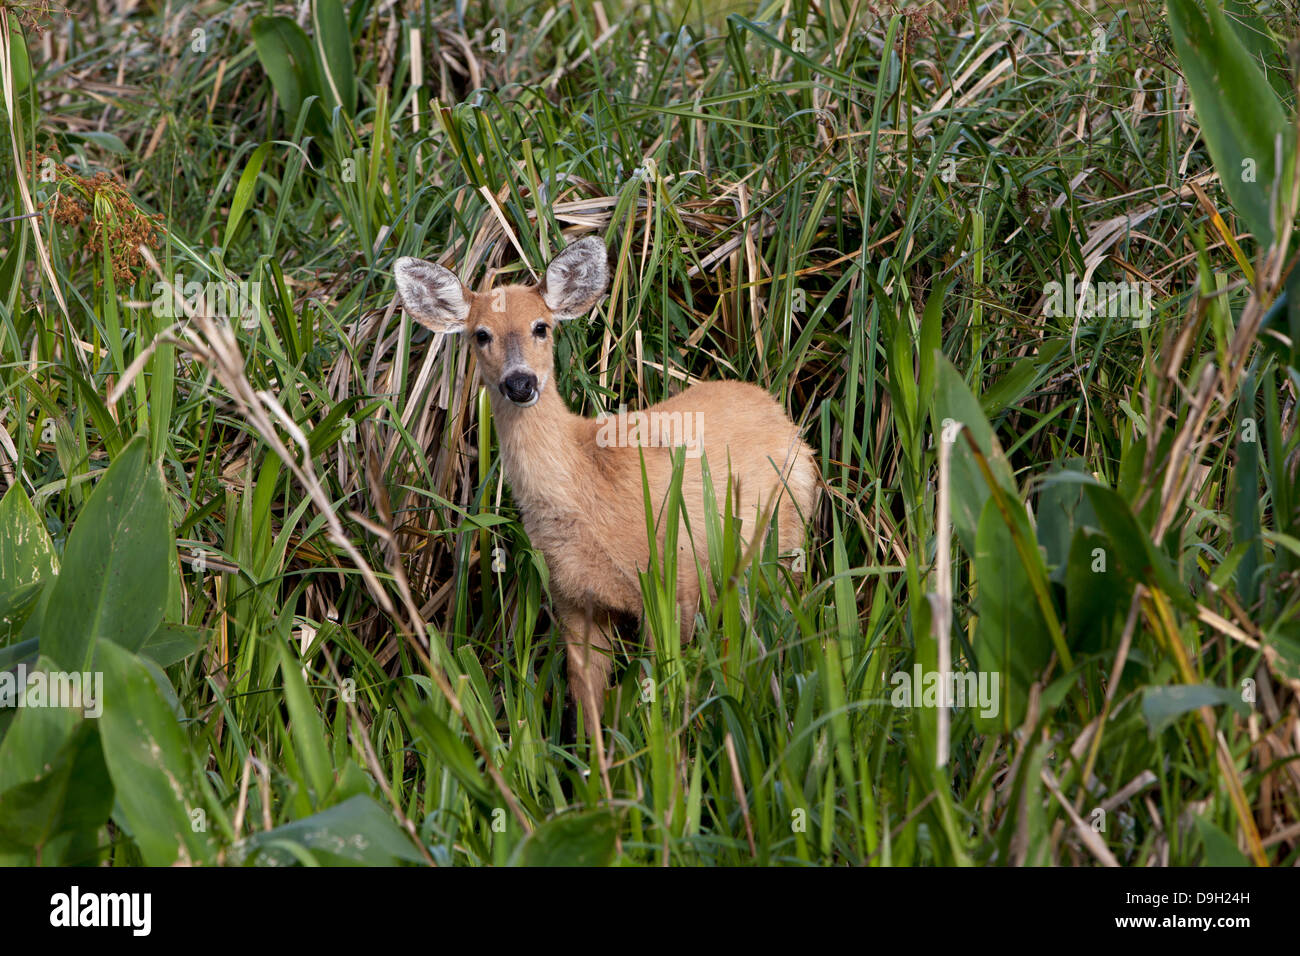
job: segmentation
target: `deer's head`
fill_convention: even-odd
[[[534,405],[554,373],[552,331],[556,323],[584,315],[605,293],[609,283],[608,256],[602,239],[592,236],[571,243],[551,261],[540,284],[534,286],[510,285],[479,293],[470,292],[454,273],[439,265],[411,257],[397,258],[394,269],[397,287],[405,310],[420,323],[438,332],[468,334],[475,350],[480,374],[487,387],[518,407]]]

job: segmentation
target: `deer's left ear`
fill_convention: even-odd
[[[598,236],[589,236],[570,244],[555,257],[548,266],[540,290],[544,300],[556,320],[572,319],[584,314],[592,308],[606,292],[609,284],[608,254],[603,241]]]

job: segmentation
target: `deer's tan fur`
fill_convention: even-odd
[[[475,295],[446,270],[416,259],[400,259],[395,267],[404,307],[418,320],[437,330],[466,332],[492,401],[505,472],[531,543],[543,553],[550,573],[550,586],[566,646],[570,693],[585,709],[589,723],[599,721],[601,697],[609,682],[613,618],[642,613],[642,596],[638,575],[649,563],[640,453],[657,516],[673,477],[673,448],[641,442],[620,447],[599,439],[602,423],[570,413],[556,387],[552,343],[554,322],[586,313],[606,291],[608,276],[603,243],[590,237],[573,244],[556,257],[539,286],[512,285]],[[818,484],[813,455],[780,405],[761,388],[734,380],[701,383],[644,411],[699,415],[703,456],[694,447],[686,458],[681,490],[691,532],[679,529],[678,588],[683,642],[693,633],[700,581],[695,559],[708,571],[702,460],[708,462],[719,515],[724,512],[729,467],[744,539],[773,511],[783,554],[803,544],[805,522],[811,517]]]

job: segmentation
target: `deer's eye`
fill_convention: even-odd
[[[475,334],[475,340],[479,346],[485,346],[490,343],[492,337],[490,332],[485,329],[479,328]]]
[[[549,328],[544,320],[538,320],[533,324],[532,331],[534,336],[540,339],[545,338]]]

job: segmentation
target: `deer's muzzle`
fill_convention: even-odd
[[[526,407],[535,403],[539,396],[538,381],[536,375],[527,371],[516,371],[504,377],[499,386],[501,393],[512,402],[518,405]]]

